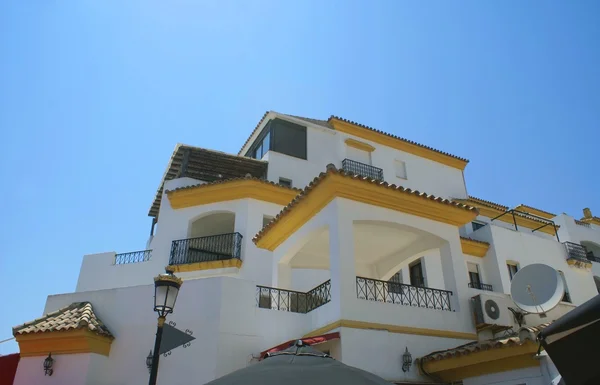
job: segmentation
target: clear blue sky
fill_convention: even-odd
[[[598,163],[600,104],[600,3],[596,1],[358,1],[35,1],[13,0],[0,3],[0,271],[2,286],[0,340],[11,337],[11,327],[41,315],[47,295],[74,291],[83,254],[107,251],[123,252],[143,249],[151,227],[147,212],[175,144],[179,142],[236,153],[266,109],[321,119],[335,114],[471,159],[465,171],[469,194],[511,206],[524,203],[554,212],[565,212],[578,217],[585,205],[600,214]],[[0,354],[18,349],[15,343],[0,344]]]

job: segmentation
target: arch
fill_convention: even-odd
[[[227,210],[217,210],[203,213],[189,220],[188,225],[188,237],[193,238],[218,235],[232,233],[234,232],[235,224],[235,212]]]

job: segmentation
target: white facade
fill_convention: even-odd
[[[79,301],[91,301],[95,312],[115,337],[108,358],[91,353],[56,356],[56,374],[49,383],[93,384],[138,384],[147,381],[146,355],[152,347],[156,325],[152,305],[152,278],[173,263],[174,241],[238,233],[241,264],[192,268],[175,273],[184,280],[175,311],[167,320],[176,322],[178,328],[191,330],[195,339],[188,348],[176,348],[167,356],[161,358],[158,383],[181,384],[204,383],[250,364],[260,352],[292,339],[338,331],[341,338],[326,345],[335,358],[395,382],[419,382],[432,381],[415,366],[405,373],[400,362],[406,347],[415,358],[494,335],[478,329],[473,321],[472,297],[485,293],[509,304],[510,278],[507,263],[514,263],[520,268],[533,263],[545,263],[564,273],[571,303],[563,302],[543,320],[535,315],[525,316],[527,326],[551,321],[598,294],[594,276],[600,276],[600,263],[592,262],[592,269],[569,264],[565,241],[584,244],[600,253],[600,226],[583,226],[564,214],[555,217],[560,243],[554,235],[519,227],[481,215],[473,219],[486,225],[474,231],[470,221],[460,226],[378,205],[335,196],[271,250],[257,247],[253,239],[267,220],[277,216],[285,205],[266,198],[242,195],[236,199],[173,208],[168,191],[211,182],[184,176],[165,181],[158,216],[158,230],[147,243],[152,256],[136,263],[115,263],[119,258],[115,251],[84,256],[75,293],[48,296],[44,314]],[[306,126],[306,160],[270,150],[261,158],[268,161],[267,180],[277,183],[284,177],[295,188],[305,188],[331,164],[341,170],[345,158],[381,169],[386,182],[448,199],[469,200],[462,169],[434,160],[439,154],[419,155],[422,149],[404,151],[371,139],[371,132],[359,137],[309,121],[269,112],[240,154],[248,151],[268,121],[277,118]],[[543,384],[544,366],[467,378],[463,384]],[[288,291],[304,293],[328,281],[329,301],[303,314],[291,310],[292,305],[281,306],[277,302],[296,297]],[[44,372],[27,368],[40,367],[44,357],[22,357],[14,383],[18,385],[41,383]],[[386,283],[398,273],[405,286],[415,281],[414,265],[420,261],[424,287],[404,286],[401,292]],[[465,253],[461,235],[489,244],[486,254],[477,256]],[[475,266],[480,284],[491,285],[491,291],[480,290],[468,273]],[[348,139],[360,142],[367,151],[348,144]],[[511,314],[507,321],[515,330],[518,326]],[[436,306],[427,301],[447,301]]]

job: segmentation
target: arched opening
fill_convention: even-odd
[[[219,261],[241,258],[241,240],[242,236],[234,231],[235,221],[235,212],[222,211],[209,213],[195,218],[191,220],[188,229],[188,238],[180,240],[173,241],[171,254],[170,265],[176,265],[202,262]]]

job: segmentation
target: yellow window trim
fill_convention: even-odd
[[[512,345],[464,354],[445,359],[426,361],[423,364],[424,371],[435,376],[440,378],[444,381],[449,382],[458,381],[466,378],[513,370],[530,367],[539,366],[540,362],[534,358],[538,348],[537,344],[529,341],[521,345]]]
[[[464,254],[466,254],[478,257],[484,257],[488,251],[490,244],[481,242],[466,238],[461,237],[460,239],[461,243],[461,247]]]
[[[329,122],[335,130],[341,132],[373,142],[434,161],[460,170],[464,170],[469,161],[456,158],[452,156],[443,154],[434,150],[430,149],[396,138],[391,137],[379,132],[367,129],[348,122],[345,122],[331,117]]]
[[[108,356],[113,338],[105,336],[98,335],[86,329],[79,329],[75,330],[43,332],[26,334],[15,336],[18,343],[21,357],[47,356],[50,351],[53,355],[68,354],[93,353]]]
[[[369,152],[373,152],[376,148],[367,143],[361,142],[354,139],[349,138],[345,140],[346,145],[360,150]]]
[[[300,191],[276,185],[269,182],[252,179],[238,180],[228,182],[200,185],[196,187],[166,192],[170,202],[172,209],[178,209],[213,203],[249,198],[274,203],[281,205],[287,205]]]
[[[363,181],[337,174],[329,173],[301,199],[265,231],[256,242],[257,247],[273,251],[290,236],[313,217],[335,198],[344,198],[358,202],[389,209],[456,226],[461,226],[473,220],[477,214],[475,210],[469,210],[422,197],[409,192],[404,192],[397,189]]]
[[[477,340],[477,334],[445,330],[421,328],[387,324],[349,320],[342,319],[331,323],[323,327],[317,329],[303,336],[303,338],[313,337],[324,334],[332,330],[343,327],[347,328],[385,331],[393,333],[419,335],[446,338],[473,340]]]
[[[520,211],[527,213],[541,217],[550,220],[556,216],[557,215],[541,210],[537,209],[527,205],[521,204],[514,209]]]
[[[456,201],[478,208],[479,212],[479,215],[490,218],[494,218],[506,211],[484,205],[475,200],[469,199],[453,199]],[[515,218],[517,226],[532,229],[536,229],[543,225],[543,223],[524,216],[520,216],[515,213]],[[495,220],[511,224],[514,224],[512,214],[508,213],[507,214]],[[539,231],[554,236],[556,235],[553,227],[550,225],[538,230]],[[557,224],[556,226],[557,230],[559,227]]]
[[[219,269],[224,268],[241,268],[242,264],[242,260],[235,258],[231,258],[233,259],[215,261],[199,262],[186,264],[176,265],[170,265],[166,267],[166,269],[175,273],[187,272],[205,270]]]

